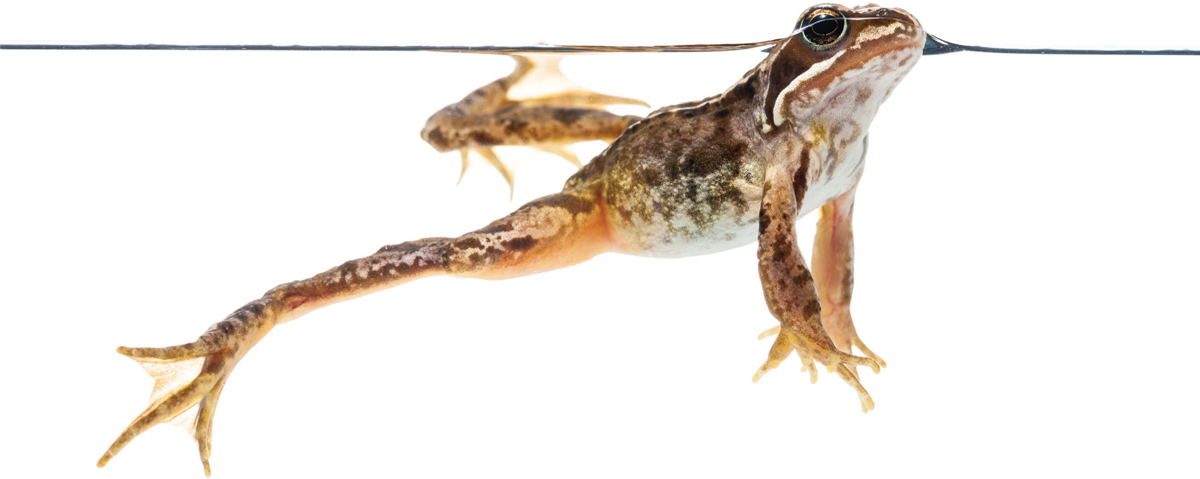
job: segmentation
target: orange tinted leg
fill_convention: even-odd
[[[821,207],[813,251],[813,275],[815,280],[822,313],[822,323],[826,332],[839,350],[850,354],[852,346],[857,347],[865,355],[875,360],[882,367],[886,367],[886,362],[867,347],[858,336],[851,317],[850,306],[854,283],[854,254],[852,220],[854,198],[856,187]]]
[[[139,362],[156,380],[150,404],[114,441],[96,465],[103,467],[133,439],[155,425],[169,421],[185,426],[197,442],[206,476],[209,472],[212,420],[220,393],[234,367],[273,327],[324,306],[375,292],[417,279],[440,274],[491,279],[505,279],[564,267],[612,250],[600,195],[600,182],[590,186],[537,199],[484,228],[457,238],[430,238],[384,247],[371,256],[352,260],[311,278],[279,285],[212,326],[194,342],[165,348],[118,348],[118,352]]]

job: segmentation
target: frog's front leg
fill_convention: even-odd
[[[782,165],[769,167],[759,218],[759,271],[765,298],[771,313],[781,322],[781,329],[769,353],[768,360],[755,375],[755,381],[783,360],[794,350],[799,355],[815,381],[816,372],[812,363],[816,361],[826,365],[830,372],[835,372],[858,392],[864,412],[873,408],[873,401],[858,380],[852,368],[859,365],[871,367],[877,373],[880,366],[872,359],[854,356],[839,350],[822,324],[822,302],[818,294],[818,284],[805,262],[798,245],[794,226],[798,209],[798,198],[804,197],[807,170],[806,163],[798,168]]]
[[[118,348],[118,352],[137,361],[156,379],[149,406],[129,424],[98,461],[101,468],[133,439],[155,425],[169,421],[184,426],[196,440],[206,474],[209,470],[212,419],[221,390],[237,362],[275,326],[324,306],[354,298],[428,276],[444,274],[487,279],[504,279],[565,267],[614,249],[601,204],[602,181],[529,202],[513,213],[481,229],[455,238],[430,238],[383,247],[376,254],[347,262],[314,277],[277,286],[216,324],[191,343],[164,348]]]

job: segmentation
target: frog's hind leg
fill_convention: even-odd
[[[551,195],[530,202],[511,214],[483,228],[450,241],[444,249],[443,264],[446,273],[455,276],[488,279],[505,279],[557,269],[587,260],[598,254],[614,250],[614,245],[605,216],[600,181],[585,188]]]
[[[561,57],[546,55],[528,56],[512,55],[518,64],[513,73],[476,90],[460,101],[444,108],[429,118],[421,133],[422,138],[440,152],[460,151],[463,162],[463,174],[469,166],[468,152],[473,151],[498,170],[510,185],[510,197],[513,184],[512,165],[492,148],[498,146],[527,146],[559,156],[578,167],[583,164],[570,148],[573,143],[597,140],[610,142],[622,134],[627,127],[642,118],[631,115],[616,115],[603,108],[609,105],[625,104],[649,106],[640,100],[597,93],[584,88],[566,78],[557,67]]]
[[[244,355],[275,326],[297,318],[313,310],[429,276],[445,274],[488,279],[503,279],[552,270],[580,262],[614,249],[604,214],[601,181],[588,186],[540,198],[483,228],[456,238],[429,238],[383,247],[372,255],[347,262],[310,278],[277,286],[215,324],[192,343],[162,348],[118,348],[118,352],[138,362],[156,379],[149,406],[131,422],[106,451],[96,465],[103,467],[141,433],[162,422],[172,422],[185,427],[197,442],[206,475],[210,472],[212,422],[219,396],[231,372]]]
[[[822,311],[822,325],[838,349],[849,354],[854,346],[865,355],[873,359],[882,367],[886,367],[886,362],[867,347],[857,333],[850,312],[850,305],[854,284],[854,255],[852,217],[856,187],[821,207],[813,249],[813,275],[816,283]]]

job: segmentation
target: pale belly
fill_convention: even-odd
[[[640,256],[670,258],[703,255],[740,247],[754,242],[757,238],[758,208],[754,207],[751,211],[741,211],[734,214],[719,215],[700,223],[686,216],[676,216],[658,223],[627,222],[617,221],[626,227],[614,228],[613,235],[620,252]],[[703,206],[685,205],[702,210]],[[757,200],[761,201],[761,190]]]

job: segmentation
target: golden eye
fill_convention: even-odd
[[[830,47],[844,36],[847,30],[847,23],[845,17],[837,11],[829,9],[817,9],[805,16],[798,26],[805,41],[818,50]]]

